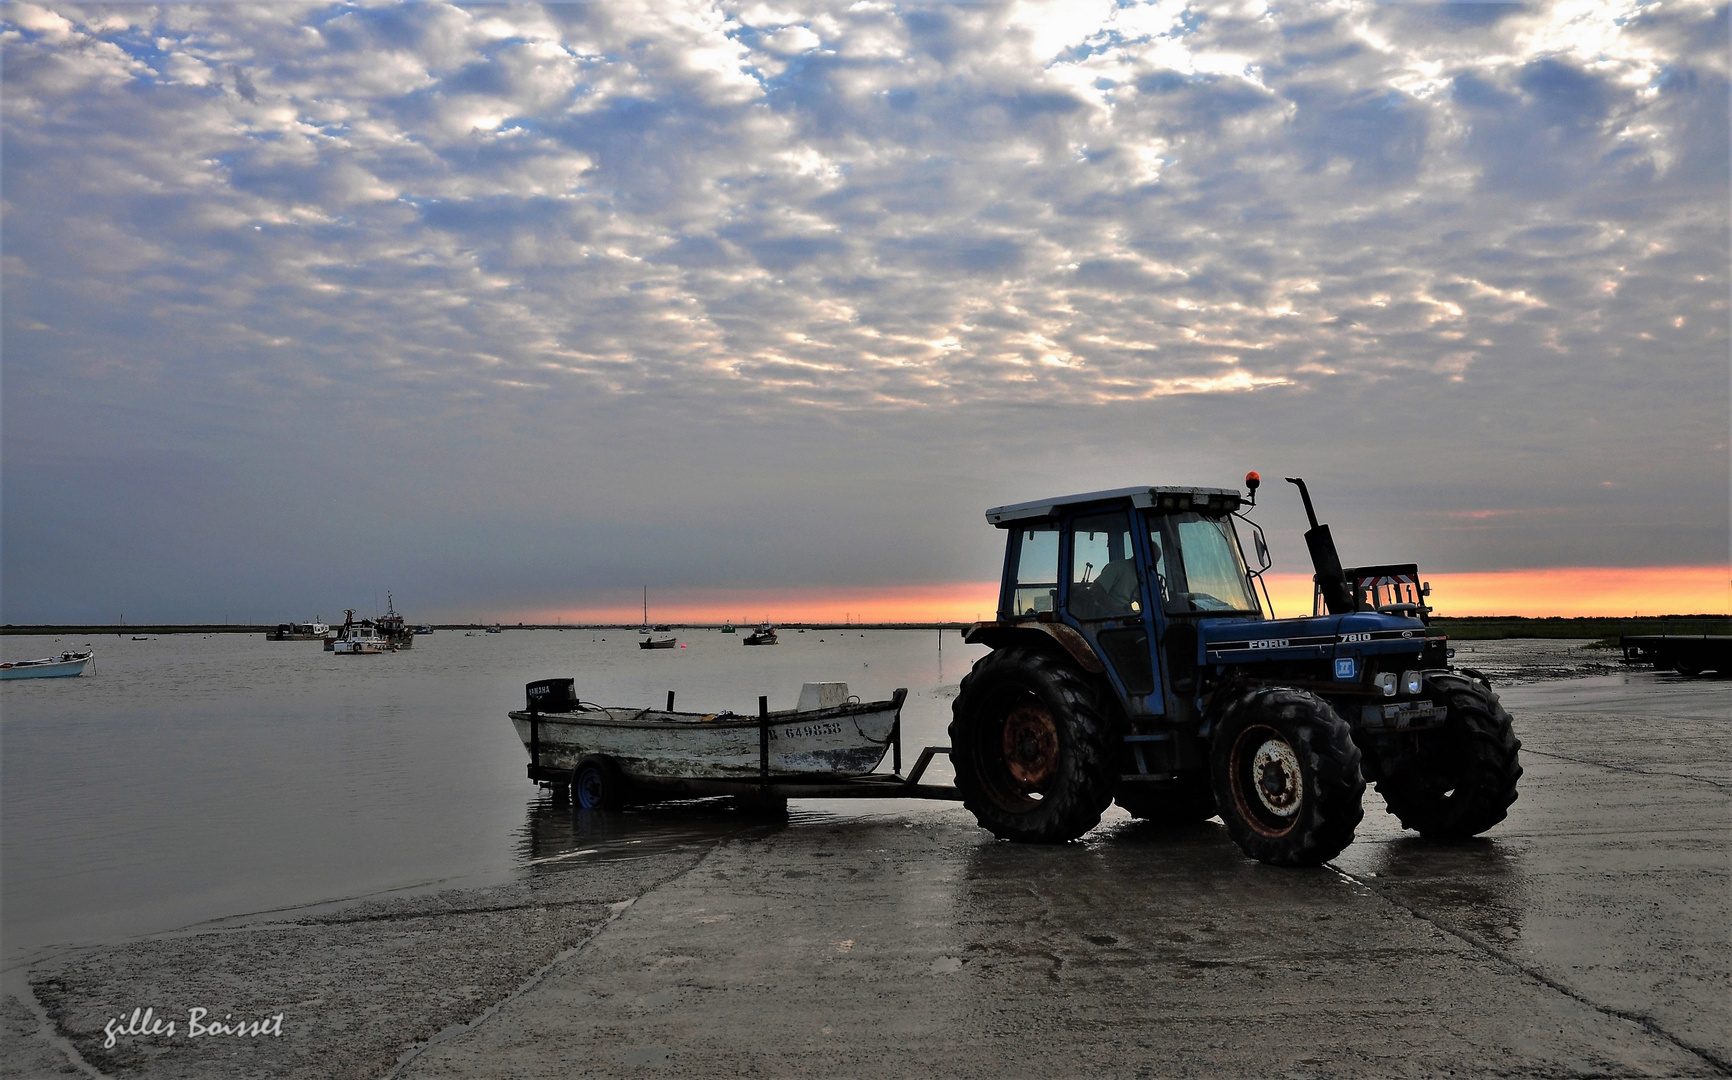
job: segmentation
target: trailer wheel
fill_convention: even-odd
[[[1427,691],[1447,706],[1447,716],[1436,751],[1376,785],[1390,812],[1406,827],[1430,839],[1463,839],[1482,833],[1503,820],[1517,796],[1517,784],[1523,772],[1519,759],[1520,742],[1513,732],[1512,720],[1491,689],[1452,673],[1430,672],[1426,674]]]
[[[1249,857],[1274,865],[1310,867],[1332,858],[1349,844],[1363,815],[1362,800],[1365,784],[1349,726],[1324,699],[1303,691],[1276,687],[1247,693],[1229,703],[1215,726],[1210,753],[1214,795],[1229,834]]]
[[[1051,656],[1026,648],[1005,648],[984,656],[962,681],[949,730],[957,788],[979,824],[1003,840],[1060,844],[1081,836],[1096,825],[1113,796],[1106,722],[1092,685],[1077,672]]]
[[[1135,818],[1144,819],[1161,826],[1176,827],[1195,825],[1217,815],[1217,807],[1214,794],[1207,776],[1185,778],[1167,785],[1134,782],[1121,784],[1114,800]]]
[[[579,808],[589,810],[619,810],[625,804],[626,782],[616,763],[606,756],[595,755],[582,759],[574,771],[571,786],[572,797]]]

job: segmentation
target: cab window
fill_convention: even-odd
[[[1141,609],[1141,591],[1129,518],[1123,511],[1076,518],[1071,525],[1071,555],[1068,608],[1071,615],[1081,620],[1109,618],[1138,613]]]
[[[1058,578],[1059,535],[1056,523],[1048,523],[1017,525],[1020,532],[1016,576],[1012,585],[1012,617],[1028,617],[1051,612],[1055,609]]]
[[[1159,590],[1167,612],[1255,612],[1259,610],[1230,520],[1185,512],[1149,516],[1150,541],[1156,557]]]

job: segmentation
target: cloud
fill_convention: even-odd
[[[66,556],[21,516],[46,515],[68,534],[110,528],[26,479],[163,451],[243,486],[292,488],[300,516],[364,513],[373,486],[332,474],[309,490],[282,479],[281,444],[325,462],[342,443],[442,446],[451,516],[543,521],[532,492],[555,487],[632,533],[669,498],[666,455],[759,432],[775,432],[832,479],[783,543],[833,545],[835,559],[800,562],[811,586],[870,563],[870,543],[809,523],[924,467],[951,471],[918,512],[1096,483],[1094,474],[1142,467],[1161,480],[1216,479],[1250,457],[1308,460],[1349,488],[1366,535],[1419,545],[1466,567],[1490,567],[1537,539],[1561,562],[1627,561],[1643,548],[1641,520],[1669,523],[1667,560],[1694,563],[1725,556],[1726,6],[1021,4],[970,7],[624,2],[603,4],[108,8],[14,3],[4,13],[6,604],[42,606]],[[1425,512],[1514,505],[1538,477],[1577,501],[1555,520],[1492,519],[1467,538],[1378,523],[1384,507],[1357,483],[1369,471]],[[791,557],[744,530],[726,555],[695,539],[663,553],[686,572],[775,579]],[[979,559],[971,513],[929,535]],[[948,554],[917,572],[970,581],[980,570]],[[667,521],[691,535],[746,500]],[[722,460],[702,461],[703,490],[740,485]],[[498,556],[514,581],[540,549]],[[477,551],[476,526],[462,526],[446,551]],[[611,560],[568,585],[605,579]]]

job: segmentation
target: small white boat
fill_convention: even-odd
[[[337,636],[330,644],[330,651],[339,654],[353,655],[382,653],[392,648],[392,643],[380,633],[370,620],[355,621],[353,609],[345,610],[345,621]]]
[[[64,652],[59,656],[0,664],[0,679],[50,678],[80,676],[93,658],[93,652]]]
[[[891,746],[906,692],[900,690],[889,700],[863,702],[849,696],[846,683],[806,683],[797,709],[769,712],[763,719],[726,712],[707,714],[652,709],[610,708],[585,702],[539,699],[537,712],[513,711],[509,715],[537,771],[571,773],[586,757],[605,756],[627,781],[652,785],[658,781],[844,778],[873,773]]]

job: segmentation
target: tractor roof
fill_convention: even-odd
[[[1210,487],[1170,486],[1141,486],[1107,490],[1033,501],[992,508],[986,511],[987,520],[997,526],[1004,527],[1019,521],[1050,518],[1073,506],[1128,498],[1136,508],[1159,507],[1164,509],[1209,511],[1223,513],[1235,510],[1240,506],[1242,495],[1236,490]]]

